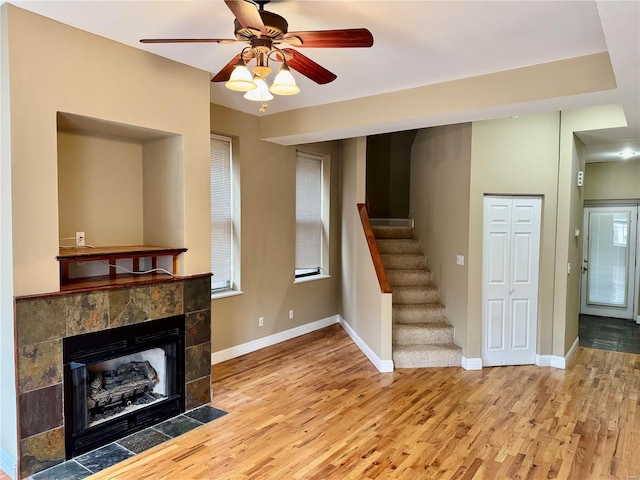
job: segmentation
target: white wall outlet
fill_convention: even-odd
[[[293,319],[294,317],[294,310],[292,309],[290,310],[289,311],[289,319]]]
[[[76,232],[75,235],[75,242],[76,246],[84,246],[85,244],[85,233],[83,232]]]
[[[464,266],[464,261],[465,259],[463,255],[457,255],[456,260],[457,265]]]
[[[264,324],[264,317],[259,317],[258,322],[259,327],[262,327]]]

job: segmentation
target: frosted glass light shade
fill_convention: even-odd
[[[256,101],[264,102],[272,100],[274,98],[269,91],[266,83],[263,79],[259,77],[255,77],[252,81],[256,84],[257,88],[246,93],[245,92],[244,98],[249,100]]]
[[[275,78],[273,83],[269,90],[273,93],[279,95],[294,95],[300,92],[300,89],[297,85],[294,78],[285,62],[284,62]]]
[[[245,92],[257,89],[257,86],[253,80],[251,72],[248,69],[243,59],[240,58],[233,71],[229,79],[224,85],[231,90]]]

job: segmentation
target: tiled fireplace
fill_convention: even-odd
[[[65,406],[69,407],[70,399],[65,399],[65,381],[69,382],[69,372],[64,375],[63,343],[82,346],[95,340],[94,334],[106,333],[109,339],[114,332],[125,330],[120,327],[133,326],[134,334],[141,334],[148,329],[134,327],[148,322],[149,331],[170,319],[185,323],[181,327],[184,333],[178,356],[184,359],[184,376],[179,374],[181,385],[174,390],[165,391],[161,394],[177,400],[179,391],[183,392],[178,409],[191,409],[211,401],[210,365],[211,349],[210,276],[175,277],[162,282],[70,293],[58,292],[46,295],[16,298],[16,313],[19,429],[20,441],[20,473],[23,478],[62,462],[74,454],[65,443],[65,430],[74,428],[65,417]],[[152,357],[162,351],[171,356],[171,347],[164,340],[150,348],[137,350]],[[132,356],[131,360],[138,365],[147,360]],[[137,421],[133,420],[134,430]]]
[[[130,325],[63,338],[63,363],[65,450],[68,459],[79,455],[180,414],[184,412],[184,315],[177,315],[146,323]]]

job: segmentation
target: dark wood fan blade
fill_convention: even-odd
[[[240,58],[240,54],[238,54],[227,64],[212,78],[211,82],[226,82],[230,77],[236,64]]]
[[[329,83],[337,78],[337,76],[307,57],[292,49],[286,48],[281,50],[292,56],[287,62],[290,68],[291,68],[319,84],[324,84]]]
[[[260,32],[266,33],[266,28],[258,10],[255,5],[244,0],[224,0],[227,6],[235,16],[238,22],[243,28],[247,28],[259,31]]]
[[[141,39],[140,42],[143,43],[201,43],[209,43],[230,44],[241,43],[242,41],[235,39],[200,39],[192,38],[190,39]]]
[[[370,31],[365,28],[358,28],[354,29],[329,30],[289,32],[284,38],[283,43],[287,43],[287,38],[298,38],[302,41],[302,45],[296,44],[297,46],[307,48],[343,48],[372,47],[374,39]]]

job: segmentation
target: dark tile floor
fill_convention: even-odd
[[[580,315],[579,324],[579,345],[586,347],[637,354],[640,354],[640,326],[631,320],[626,320],[607,317],[602,317],[587,315]]]
[[[110,444],[33,475],[31,480],[81,480],[97,472],[164,442],[223,416],[228,413],[208,405],[204,405],[149,428],[136,433]]]

